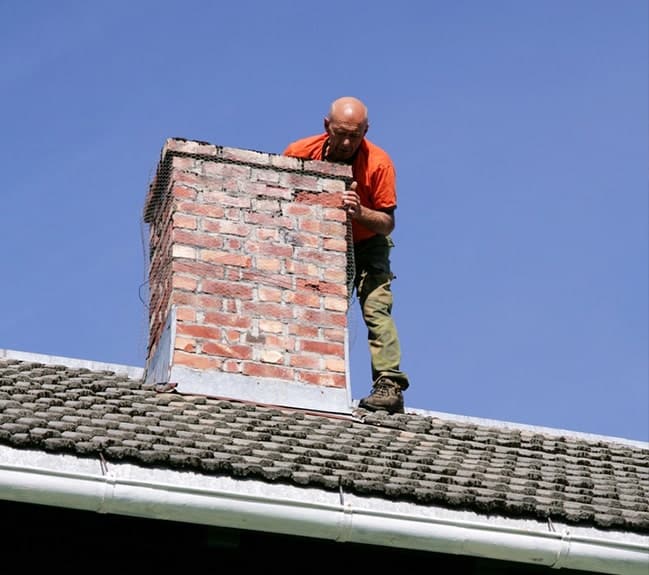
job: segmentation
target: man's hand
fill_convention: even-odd
[[[357,182],[353,181],[349,190],[346,190],[343,194],[343,207],[352,218],[373,232],[384,235],[388,235],[394,230],[395,224],[395,219],[393,213],[379,210],[375,210],[361,205],[360,198],[356,191],[357,186]]]
[[[359,217],[361,209],[360,198],[356,191],[357,186],[357,182],[353,181],[350,187],[350,190],[346,190],[343,194],[343,205],[347,212],[353,219],[357,219]]]

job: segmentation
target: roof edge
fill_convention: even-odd
[[[566,528],[552,531],[497,525],[490,521],[470,521],[391,511],[363,505],[355,499],[339,500],[318,501],[312,498],[300,500],[291,497],[254,493],[237,493],[210,485],[193,485],[172,480],[171,476],[157,477],[148,469],[134,475],[131,469],[112,465],[108,471],[66,471],[44,467],[42,460],[34,466],[24,466],[24,460],[18,465],[0,463],[0,498],[20,502],[50,505],[106,513],[164,519],[242,529],[250,529],[350,542],[482,557],[617,575],[643,575],[649,565],[647,538],[643,537],[636,543],[605,537],[584,536]]]
[[[48,365],[62,365],[70,368],[87,369],[91,371],[109,371],[114,372],[118,375],[138,380],[142,379],[144,375],[144,368],[126,365],[79,359],[52,355],[18,351],[14,350],[0,349],[0,359],[11,359],[29,362],[42,363]]]

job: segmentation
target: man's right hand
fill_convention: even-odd
[[[361,209],[360,198],[356,191],[357,186],[357,182],[353,181],[350,187],[350,190],[346,190],[343,194],[343,206],[353,219],[357,219],[360,214]]]

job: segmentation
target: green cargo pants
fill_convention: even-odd
[[[400,370],[401,351],[397,330],[392,316],[393,296],[391,289],[391,283],[394,278],[390,266],[390,252],[394,244],[390,236],[378,235],[354,244],[354,254],[355,274],[354,285],[368,333],[368,338],[373,384],[381,377],[386,377],[399,384],[402,390],[408,389],[409,383],[407,375]]]

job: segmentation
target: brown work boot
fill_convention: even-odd
[[[386,411],[389,413],[404,413],[404,403],[401,388],[398,384],[387,378],[383,377],[378,380],[373,386],[372,394],[360,400],[358,407],[373,411]]]

